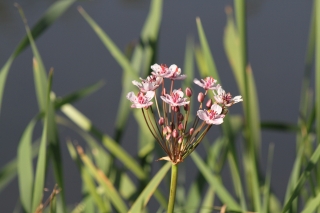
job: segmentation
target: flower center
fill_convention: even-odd
[[[208,115],[211,120],[212,120],[216,117],[217,113],[213,110],[208,110],[207,113],[208,111]]]

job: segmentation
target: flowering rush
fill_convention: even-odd
[[[205,93],[200,92],[197,97],[199,103],[199,107],[197,111],[197,115],[193,122],[187,123],[190,116],[190,99],[193,94],[192,90],[187,87],[184,93],[181,88],[173,89],[175,80],[182,80],[187,77],[181,74],[181,70],[178,66],[174,64],[170,66],[155,64],[151,66],[152,71],[150,76],[145,79],[140,78],[141,82],[131,81],[140,90],[136,96],[133,91],[128,93],[127,98],[132,103],[131,108],[140,108],[146,123],[151,133],[167,155],[159,159],[170,161],[174,164],[181,163],[186,157],[192,153],[202,140],[213,125],[218,125],[222,124],[224,118],[228,112],[228,108],[234,104],[242,101],[242,97],[238,96],[232,97],[231,93],[226,93],[213,77],[209,77],[199,80],[194,78],[194,83],[203,88]],[[203,104],[205,99],[210,91],[212,91],[214,101],[209,99]],[[166,89],[164,83],[165,78],[170,81],[170,90]],[[158,103],[157,93],[160,96],[161,104]],[[157,109],[155,114],[153,108]],[[160,92],[157,91],[159,88]]]

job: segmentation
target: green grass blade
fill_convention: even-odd
[[[97,128],[93,126],[90,120],[72,106],[68,104],[65,104],[61,109],[64,114],[68,117],[77,125],[82,129],[94,135],[102,141],[104,146],[115,156],[131,171],[140,179],[145,179],[146,175],[142,168],[139,165],[126,151],[108,136],[100,132]]]
[[[204,73],[204,76],[211,76],[221,83],[221,82],[218,75],[217,69],[210,50],[209,45],[206,38],[201,22],[200,18],[198,16],[196,20],[197,25],[198,33],[201,45],[201,48],[203,52],[203,57],[204,57],[208,73]]]
[[[59,109],[62,105],[70,103],[73,103],[95,92],[104,86],[105,82],[101,80],[94,84],[78,90],[72,93],[60,98],[59,97],[55,99],[55,104],[54,102],[55,108],[55,109]]]
[[[207,191],[207,192],[204,197],[204,200],[200,209],[200,212],[198,213],[211,213],[213,209],[215,191],[211,188],[210,187]]]
[[[316,32],[315,36],[316,40],[315,42],[316,46],[315,49],[315,96],[316,114],[316,125],[317,141],[319,145],[320,143],[320,38],[320,12],[320,2],[318,1],[314,1],[316,13]]]
[[[96,168],[88,156],[84,154],[84,153],[81,147],[77,147],[78,154],[79,154],[81,159],[85,166],[90,172],[91,174],[102,187],[103,187],[105,194],[110,200],[114,206],[118,211],[119,212],[128,212],[127,207],[126,205],[117,191],[111,182],[104,174],[102,171]]]
[[[163,179],[167,173],[171,166],[172,165],[168,162],[161,168],[148,184],[139,196],[131,207],[129,211],[130,213],[141,212],[142,212],[144,208],[147,204],[152,195],[155,191],[160,183]]]
[[[17,4],[16,5],[19,10],[22,19],[24,23],[27,34],[32,50],[34,57],[33,62],[34,78],[35,84],[38,103],[40,111],[44,111],[46,107],[47,93],[46,95],[47,84],[47,80],[46,71],[40,55],[38,50],[36,46],[30,29],[27,23],[27,20],[21,7]]]
[[[289,199],[287,201],[284,206],[284,208],[282,211],[282,213],[284,213],[288,211],[290,207],[292,202],[299,194],[299,193],[305,182],[308,178],[310,175],[310,173],[315,167],[316,166],[320,156],[320,145],[318,145],[316,149],[312,155],[304,171],[301,175],[294,189],[293,189]]]
[[[218,177],[210,171],[210,169],[203,161],[198,154],[197,154],[195,150],[191,155],[191,157],[196,165],[207,181],[210,185],[215,191],[217,195],[223,204],[227,205],[228,209],[230,210],[241,211],[241,207],[239,205],[233,198],[222,184]]]
[[[131,66],[130,62],[127,58],[108,36],[98,25],[85,11],[83,8],[79,7],[78,10],[95,32],[114,58],[122,68],[124,71],[124,81],[126,82],[130,82],[135,79],[138,79],[137,71]],[[125,102],[121,99],[124,99],[126,94],[122,94],[120,102],[121,103],[119,111],[118,111],[116,127],[117,131],[121,131],[119,129],[123,128],[124,123],[125,124],[130,111],[128,110],[130,105],[130,102],[126,101]],[[133,87],[128,83],[123,85],[123,90],[126,91],[131,90],[129,89]]]
[[[82,180],[84,183],[89,194],[92,198],[95,203],[99,209],[100,212],[108,212],[112,210],[108,209],[107,208],[104,204],[104,202],[100,195],[97,193],[97,189],[93,180],[86,168],[82,165],[80,160],[78,157],[76,149],[74,147],[70,141],[67,141],[67,147],[72,158],[76,163],[80,171]]]
[[[17,174],[18,168],[17,170],[18,161],[17,159],[13,159],[13,160],[6,164],[0,171],[0,193],[14,178]],[[38,141],[32,144],[32,156],[33,158],[38,155],[39,147],[39,141]]]
[[[315,196],[317,197],[314,197],[311,199],[309,201],[305,206],[301,212],[302,213],[312,213],[316,211],[314,210],[318,209],[316,208],[320,206],[320,193],[319,193]]]
[[[21,203],[23,207],[23,209],[27,212],[31,212],[32,197],[34,176],[33,173],[33,167],[32,162],[33,158],[32,153],[32,136],[35,124],[36,124],[36,119],[32,119],[31,121],[26,128],[23,134],[19,143],[17,156],[18,166],[17,164],[18,177],[20,196]]]
[[[269,211],[270,193],[271,177],[272,169],[272,165],[274,149],[274,144],[270,144],[269,146],[268,161],[268,167],[267,169],[265,182],[264,187],[263,200],[263,204],[262,213],[268,213]]]
[[[57,1],[52,5],[50,7],[32,29],[31,32],[33,36],[35,39],[39,36],[49,27],[55,22],[55,20],[61,16],[76,0],[59,0],[61,1]],[[1,68],[0,73],[0,113],[2,104],[4,88],[7,76],[9,72],[11,65],[16,57],[29,45],[29,40],[27,36],[20,41],[20,42],[18,46],[3,67]]]
[[[187,77],[183,82],[183,88],[189,87],[193,84],[194,74],[194,42],[193,38],[189,36],[187,39],[186,43],[186,47],[184,61],[184,69],[183,67],[184,73]]]
[[[30,212],[35,212],[37,208],[41,203],[43,195],[45,177],[46,167],[46,156],[47,152],[46,148],[48,140],[49,117],[48,115],[50,104],[50,94],[51,88],[52,74],[50,74],[48,83],[49,82],[47,90],[47,104],[46,113],[47,111],[44,121],[44,125],[41,139],[39,153],[37,163],[36,172],[34,182],[34,187],[32,199],[32,211]]]
[[[104,172],[107,175],[110,171],[109,165],[110,160],[110,156],[93,137],[83,130],[74,125],[71,121],[59,116],[57,116],[57,120],[58,124],[65,126],[75,131],[85,140],[92,151],[93,155],[94,158],[98,168]],[[126,173],[122,173],[120,176],[120,180],[115,180],[120,182],[119,187],[119,192],[124,198],[129,199],[136,191],[137,190],[135,185],[128,175]],[[114,169],[117,168],[113,165],[112,166]]]

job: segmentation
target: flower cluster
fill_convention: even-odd
[[[193,94],[191,88],[186,88],[184,93],[181,88],[177,89],[173,89],[175,80],[182,80],[187,77],[181,74],[181,70],[178,66],[174,64],[170,66],[155,64],[151,66],[152,74],[145,79],[140,79],[141,82],[133,81],[131,82],[141,90],[135,96],[134,92],[129,92],[126,98],[132,102],[131,108],[141,108],[143,116],[150,131],[163,150],[166,152],[167,156],[160,158],[160,160],[167,160],[175,164],[182,162],[198,145],[212,126],[221,124],[228,111],[228,107],[243,100],[241,96],[232,97],[230,93],[226,93],[213,77],[209,77],[199,80],[194,78],[194,83],[201,87],[206,91],[198,94],[199,109],[196,117],[193,123],[188,124],[188,119],[190,115],[190,99]],[[212,91],[214,100],[208,99],[203,110],[203,102],[207,95]],[[164,83],[164,79],[168,79],[171,81],[170,90],[166,90]],[[160,97],[162,104],[158,104],[158,100],[156,94],[159,87],[161,88]],[[152,100],[154,97],[155,107],[158,113],[154,113]]]

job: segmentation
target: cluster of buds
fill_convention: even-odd
[[[208,132],[212,125],[218,125],[223,123],[223,119],[226,115],[229,107],[243,100],[241,96],[232,97],[230,93],[226,93],[213,77],[208,77],[200,80],[194,78],[194,83],[202,87],[205,91],[198,94],[199,109],[193,123],[188,124],[188,119],[190,115],[190,99],[193,94],[191,88],[186,88],[184,93],[181,88],[177,89],[173,89],[175,80],[182,80],[187,77],[181,74],[181,69],[174,64],[170,66],[155,64],[151,66],[152,74],[145,79],[141,79],[141,82],[133,81],[132,83],[140,89],[137,95],[132,92],[128,93],[127,97],[132,103],[131,108],[140,108],[150,132],[167,155],[159,159],[170,161],[174,164],[182,162],[199,144]],[[204,101],[209,91],[213,92],[214,101],[209,98],[204,107]],[[169,91],[165,89],[164,79],[169,79],[171,82]],[[161,90],[160,97],[163,103],[158,105],[157,90],[160,86]],[[154,114],[153,105],[153,97],[155,102],[155,107],[157,111]]]

